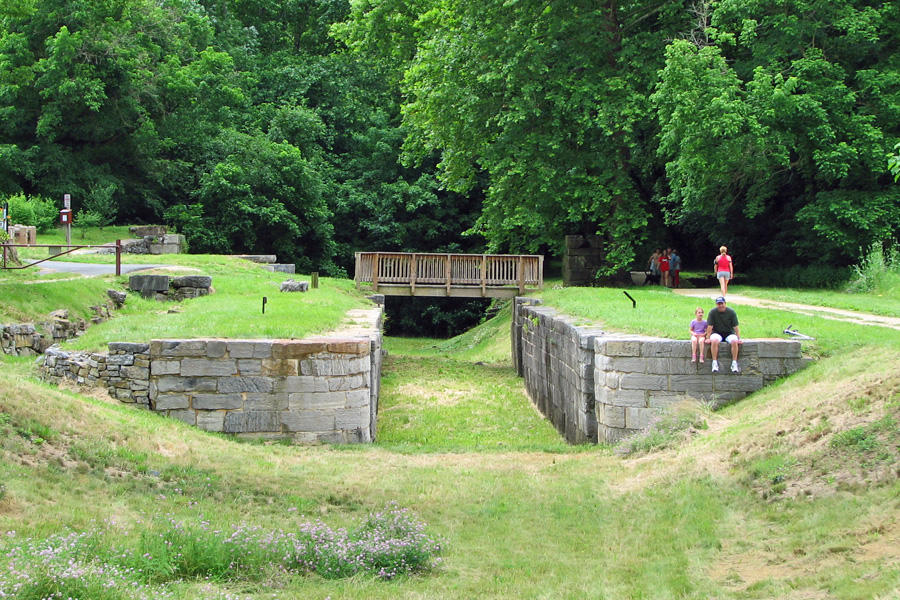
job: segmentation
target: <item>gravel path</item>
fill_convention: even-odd
[[[753,306],[762,308],[777,309],[844,322],[851,321],[859,324],[877,326],[900,330],[900,318],[890,317],[849,310],[756,298],[734,294],[727,294],[728,304]],[[690,297],[703,298],[712,301],[722,292],[717,288],[711,289],[684,289],[672,290],[677,294]]]

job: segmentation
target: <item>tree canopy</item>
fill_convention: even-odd
[[[605,276],[639,263],[651,232],[726,244],[755,264],[849,263],[874,242],[896,240],[900,229],[900,188],[894,181],[900,137],[900,5],[860,0],[540,0],[31,0],[0,3],[0,194],[56,198],[72,193],[76,210],[105,205],[118,222],[164,221],[185,233],[196,251],[271,252],[306,269],[346,273],[356,250],[561,252],[565,233],[598,234],[605,253]]]

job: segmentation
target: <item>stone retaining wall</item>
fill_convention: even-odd
[[[246,340],[220,339],[154,340],[148,344],[110,343],[108,353],[65,352],[55,347],[48,350],[39,367],[44,378],[67,379],[81,384],[106,386],[111,395],[125,402],[135,403],[206,430],[258,437],[289,438],[298,442],[371,442],[375,438],[381,362],[381,309],[355,311],[358,328],[350,334],[299,340]]]
[[[30,356],[39,355],[54,344],[81,335],[85,330],[88,323],[83,319],[70,320],[68,310],[59,310],[50,314],[48,320],[37,323],[0,324],[0,351],[5,354],[17,356]],[[90,318],[92,323],[98,323],[107,320],[110,316],[109,307],[105,305],[91,306],[94,316]]]
[[[732,374],[729,369],[731,360],[729,345],[720,345],[721,373],[711,374],[709,361],[702,365],[690,363],[690,341],[605,333],[596,326],[578,324],[578,320],[560,314],[552,308],[537,305],[539,301],[526,298],[515,298],[512,323],[512,355],[517,373],[525,379],[526,390],[536,406],[571,443],[592,442],[614,442],[647,427],[656,416],[676,403],[689,398],[719,405],[737,400],[773,381],[803,367],[800,342],[788,340],[747,340],[742,346],[740,358],[741,374]]]

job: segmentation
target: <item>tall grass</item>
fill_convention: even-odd
[[[847,287],[847,291],[855,293],[866,293],[878,290],[890,290],[900,288],[900,252],[896,245],[892,245],[885,251],[883,242],[877,242],[872,244],[859,263],[853,267],[853,276]]]

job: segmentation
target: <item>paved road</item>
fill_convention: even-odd
[[[764,308],[778,309],[839,321],[848,321],[864,325],[871,325],[891,328],[900,331],[900,318],[891,317],[849,310],[755,298],[728,293],[727,297],[729,304],[746,305]],[[717,287],[712,289],[683,289],[673,290],[676,294],[693,297],[714,299],[721,293]]]
[[[68,273],[79,274],[85,276],[95,276],[106,275],[115,273],[115,264],[109,264],[84,263],[74,262],[66,262],[53,260],[38,265],[40,274],[55,273]],[[124,274],[136,271],[169,266],[161,264],[121,264],[121,272]]]

